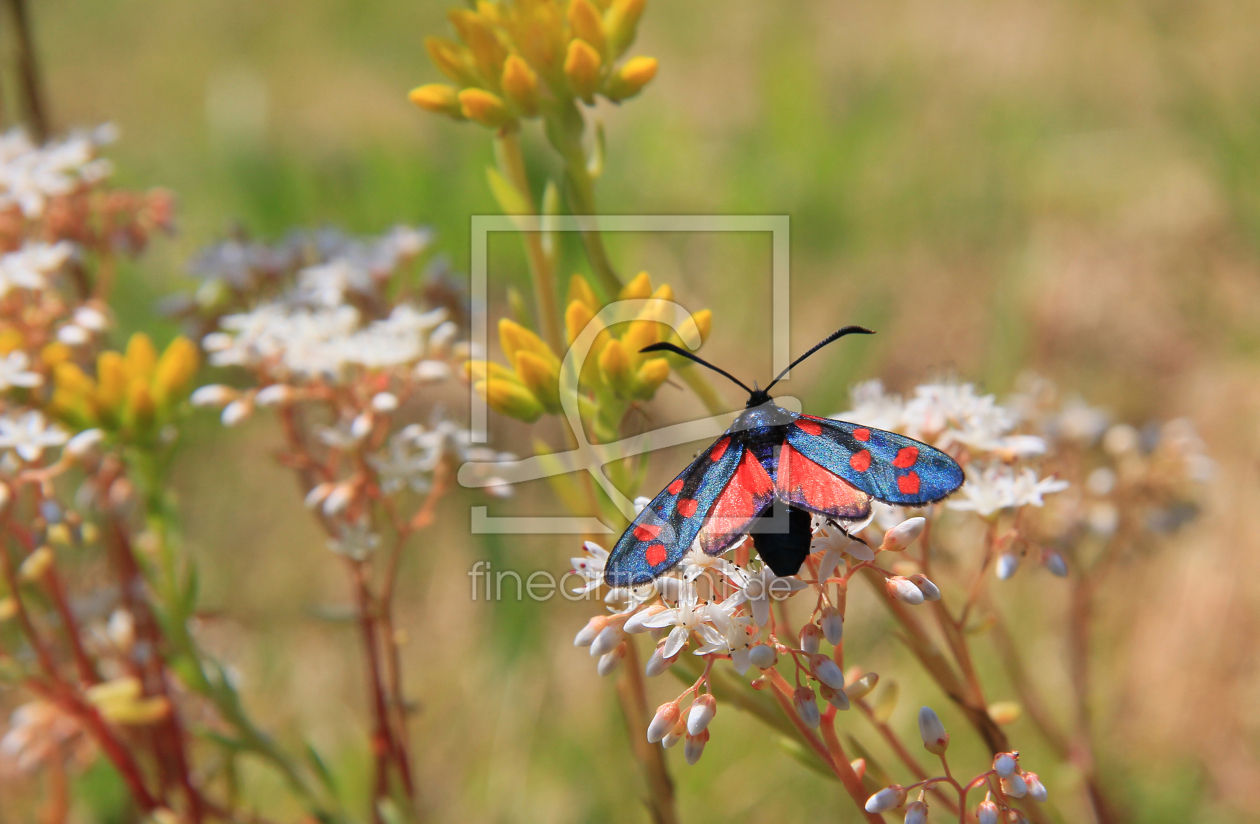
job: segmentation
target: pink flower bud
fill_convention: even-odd
[[[574,642],[574,646],[583,647],[591,645],[595,639],[608,623],[608,616],[598,615],[591,618],[585,626],[575,635]]]
[[[1028,786],[1021,774],[1016,773],[1007,778],[1001,778],[1001,785],[1003,793],[1013,798],[1023,798],[1028,792]]]
[[[665,749],[669,749],[686,738],[686,722],[681,716],[679,720],[667,735],[661,740],[661,746]]]
[[[885,584],[887,593],[894,598],[910,605],[921,605],[925,599],[924,592],[907,578],[900,576],[892,576],[886,580]]]
[[[649,606],[636,612],[626,621],[623,628],[624,632],[634,634],[649,631],[649,627],[644,626],[643,622],[658,614],[666,609],[664,605],[657,603]]]
[[[794,691],[793,700],[794,706],[798,715],[807,726],[815,728],[819,726],[821,719],[820,713],[813,690],[807,687],[801,686]]]
[[[590,654],[594,657],[601,656],[613,650],[622,640],[624,635],[620,622],[608,622],[591,643]]]
[[[777,663],[777,652],[773,646],[766,644],[760,644],[751,648],[749,655],[752,664],[762,670],[770,669]]]
[[[907,805],[904,820],[905,824],[927,824],[927,816],[928,808],[926,803],[920,800],[912,802]]]
[[[1014,575],[1018,568],[1020,559],[1019,556],[1013,553],[1004,553],[998,558],[995,569],[998,580],[1008,580]]]
[[[649,743],[659,743],[680,719],[680,709],[677,702],[668,702],[659,707],[647,730],[647,739]]]
[[[1038,802],[1044,803],[1047,799],[1048,794],[1046,788],[1035,773],[1028,772],[1023,774],[1024,779],[1027,787],[1029,797]]]
[[[690,736],[696,736],[704,732],[715,715],[717,710],[717,704],[713,695],[705,694],[697,698],[690,708],[688,713],[686,726],[687,732]]]
[[[941,721],[935,712],[929,707],[924,706],[920,710],[918,717],[919,729],[926,750],[934,754],[941,755],[946,751],[949,741],[949,737]]]
[[[993,768],[1000,778],[1007,778],[1013,775],[1019,767],[1014,753],[999,753],[994,759],[993,764]]]
[[[806,653],[811,655],[816,654],[819,650],[822,637],[822,630],[815,624],[810,623],[805,625],[801,630],[799,635],[801,647]]]
[[[684,749],[684,755],[686,760],[689,765],[693,765],[699,760],[703,753],[705,745],[709,739],[709,732],[704,730],[698,735],[688,735]]]
[[[980,803],[977,808],[977,816],[978,824],[998,824],[999,820],[999,807],[992,801],[990,796],[987,794],[985,800]]]
[[[605,677],[613,672],[618,666],[627,654],[626,642],[622,642],[616,647],[602,656],[601,657],[597,666],[597,672],[601,677]]]
[[[921,574],[912,574],[909,579],[922,593],[925,601],[938,601],[941,597],[941,593],[938,587],[930,580],[925,576]]]
[[[834,690],[842,690],[844,686],[844,676],[838,665],[830,657],[823,655],[814,655],[811,659],[811,667],[816,678],[821,682]]]
[[[880,549],[886,551],[902,551],[917,539],[927,523],[923,517],[915,517],[907,520],[886,532]]]
[[[645,667],[645,675],[648,677],[654,677],[665,672],[677,661],[681,651],[672,657],[667,659],[662,656],[662,647],[658,646],[649,659]]]
[[[843,618],[834,607],[826,607],[821,614],[819,624],[823,634],[827,641],[834,646],[839,644],[843,635]]]
[[[905,803],[907,794],[905,788],[899,785],[893,784],[881,790],[869,798],[865,805],[865,811],[872,813],[881,813],[899,807]]]

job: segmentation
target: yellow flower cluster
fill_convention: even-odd
[[[569,0],[566,7],[562,0],[480,0],[474,9],[454,9],[448,14],[460,41],[431,36],[425,43],[434,64],[457,86],[430,84],[414,89],[409,96],[413,103],[428,110],[495,128],[513,125],[517,120],[571,107],[576,98],[593,105],[596,93],[616,102],[634,96],[655,76],[658,61],[649,57],[634,57],[617,64],[634,38],[647,0]]]
[[[688,362],[673,355],[641,354],[641,349],[656,342],[669,341],[682,345],[677,334],[662,321],[664,306],[651,303],[616,336],[611,329],[600,330],[584,360],[579,382],[579,408],[584,419],[595,419],[604,435],[620,420],[620,414],[631,402],[650,400],[674,369]],[[468,361],[465,372],[477,391],[496,412],[528,422],[536,421],[544,414],[560,414],[559,382],[561,359],[536,333],[506,317],[499,322],[500,345],[509,365],[485,361]],[[574,275],[570,283],[565,320],[568,343],[572,344],[603,307],[589,283],[581,275]],[[648,273],[642,272],[623,288],[618,299],[674,299],[673,290],[666,284],[654,290]],[[712,319],[710,309],[694,313],[691,318],[702,341],[708,338]]]
[[[186,397],[199,364],[199,356],[195,345],[182,336],[172,341],[160,357],[148,336],[141,333],[132,336],[124,353],[105,351],[97,357],[96,379],[89,376],[77,365],[69,361],[57,362],[53,371],[55,388],[52,399],[52,410],[76,428],[101,428],[112,431],[125,430],[135,433],[151,431],[168,421],[176,405]]]

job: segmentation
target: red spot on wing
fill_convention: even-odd
[[[870,430],[866,428],[858,428],[852,431],[853,437],[860,441],[864,442],[869,441],[871,434]]]
[[[899,450],[893,462],[893,466],[900,468],[910,468],[918,461],[919,451],[917,447],[905,447]]]
[[[907,495],[917,494],[920,489],[920,478],[916,472],[910,472],[898,478],[898,488],[901,493]]]
[[[633,533],[636,539],[643,541],[648,541],[656,538],[659,534],[661,530],[661,525],[657,524],[642,523],[634,527]]]
[[[844,518],[861,517],[869,511],[869,496],[848,483],[841,478],[803,455],[786,443],[780,452],[776,484],[776,490],[780,498],[792,504]]]
[[[672,495],[677,495],[682,491],[684,484],[683,479],[679,478],[674,481],[667,487],[667,491]]]
[[[850,457],[849,462],[851,468],[858,472],[864,472],[868,470],[872,461],[872,457],[869,451],[865,449],[855,453]]]
[[[694,499],[680,499],[677,504],[677,508],[684,518],[691,518],[695,513],[699,503]]]
[[[795,423],[798,428],[810,435],[817,436],[821,434],[822,426],[817,422],[803,418],[798,418]]]
[[[743,531],[770,501],[774,493],[774,483],[765,469],[751,452],[745,451],[735,472],[715,502],[703,527],[700,536],[702,548],[707,552],[714,552],[727,546],[734,535]]]
[[[667,552],[666,548],[663,544],[657,543],[649,546],[645,551],[645,558],[650,566],[655,566],[659,565],[665,561],[667,557]]]
[[[709,459],[714,462],[716,462],[721,459],[729,445],[729,437],[724,437],[716,443],[710,452]]]

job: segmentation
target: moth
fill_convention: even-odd
[[[943,499],[963,484],[963,470],[949,455],[917,440],[864,425],[795,413],[777,405],[768,392],[788,371],[825,346],[848,334],[874,334],[863,327],[846,325],[793,361],[764,389],[750,388],[731,374],[668,342],[647,346],[641,352],[669,351],[720,373],[750,393],[745,408],[730,428],[650,501],[617,541],[605,565],[604,578],[609,587],[624,587],[648,583],[676,566],[695,542],[707,555],[720,555],[749,533],[760,557],[778,577],[796,574],[809,553],[812,514],[839,522],[864,520],[870,515],[872,500],[903,506],[921,506]]]

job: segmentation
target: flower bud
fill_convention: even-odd
[[[919,730],[926,749],[933,754],[940,755],[944,754],[948,746],[949,736],[937,714],[929,707],[924,706],[920,709],[918,717]]]
[[[373,410],[384,413],[393,411],[397,409],[399,405],[399,400],[397,396],[390,392],[379,392],[372,397],[371,404]]]
[[[624,632],[632,634],[636,634],[649,631],[649,627],[645,626],[643,622],[653,617],[666,609],[664,605],[658,603],[650,605],[636,612],[626,621],[623,627]]]
[[[991,719],[999,725],[1008,725],[1013,723],[1021,717],[1022,713],[1021,705],[1017,702],[1011,701],[1004,701],[1002,702],[996,702],[988,706],[988,713]]]
[[[604,90],[607,97],[615,101],[625,100],[638,94],[655,76],[658,66],[658,62],[654,57],[638,56],[629,60],[614,73],[608,80]]]
[[[681,718],[679,720],[667,735],[662,739],[661,744],[662,748],[669,749],[686,738],[687,733],[685,719]]]
[[[594,47],[579,38],[570,42],[564,63],[564,72],[570,88],[577,97],[589,104],[594,102],[594,94],[598,86],[601,64],[600,54]]]
[[[647,730],[647,742],[656,743],[660,742],[679,720],[680,716],[680,709],[677,702],[669,702],[659,706]]]
[[[525,114],[531,116],[538,112],[538,93],[539,85],[537,75],[525,60],[513,53],[507,57],[504,65],[501,82],[505,95],[513,103]]]
[[[224,385],[212,384],[200,387],[191,394],[190,403],[196,407],[222,407],[236,398],[238,394],[236,390]]]
[[[824,655],[814,655],[811,659],[811,667],[816,678],[821,682],[834,690],[844,690],[844,675],[834,660]]]
[[[766,644],[760,644],[751,648],[749,655],[752,664],[762,670],[769,669],[775,665],[777,661],[777,652],[773,646]]]
[[[699,760],[703,753],[704,748],[709,738],[709,734],[708,730],[704,730],[698,735],[688,735],[684,749],[684,755],[686,760],[689,765],[693,765]]]
[[[522,385],[510,380],[496,378],[478,381],[473,386],[495,412],[529,423],[535,422],[542,416],[544,409],[535,396]]]
[[[1028,792],[1028,786],[1022,775],[1016,773],[1007,778],[1001,778],[1001,785],[1003,793],[1013,798],[1023,798]]]
[[[1011,553],[1004,553],[998,558],[995,569],[998,580],[1008,580],[1014,575],[1018,568],[1020,560],[1018,555]]]
[[[613,672],[625,657],[627,653],[626,643],[623,641],[612,650],[601,656],[597,666],[597,672],[601,677],[605,677]]]
[[[901,551],[905,549],[918,538],[925,528],[926,520],[922,517],[915,517],[907,520],[887,531],[879,549],[886,551]]]
[[[354,496],[354,486],[350,483],[337,483],[323,501],[322,508],[323,514],[330,517],[339,514],[348,507]]]
[[[374,416],[369,412],[365,412],[356,416],[352,421],[349,430],[351,436],[356,440],[361,440],[367,437],[372,431],[374,424]]]
[[[923,591],[907,578],[900,576],[892,576],[885,581],[886,590],[889,596],[910,605],[919,605],[924,602],[925,596]]]
[[[23,561],[19,569],[19,576],[21,580],[28,582],[39,580],[49,571],[55,559],[53,551],[50,546],[45,545],[40,547],[29,554]]]
[[[864,674],[855,681],[845,688],[845,693],[850,700],[858,700],[864,697],[872,691],[878,682],[879,678],[877,673],[871,672]]]
[[[821,719],[820,713],[813,690],[808,687],[801,686],[794,691],[793,700],[794,706],[798,715],[807,726],[814,728],[819,726]]]
[[[813,655],[818,653],[822,637],[822,630],[815,624],[811,623],[803,626],[799,634],[800,647],[809,655]]]
[[[614,0],[605,15],[605,27],[610,53],[615,57],[620,56],[634,40],[638,23],[644,11],[646,0]]]
[[[79,459],[86,457],[94,451],[105,437],[101,429],[89,429],[77,434],[68,441],[64,448],[64,452],[74,458]]]
[[[687,717],[687,733],[692,736],[696,736],[705,731],[711,721],[716,714],[717,708],[716,700],[713,695],[707,693],[697,698],[690,708]]]
[[[602,16],[592,3],[588,0],[570,0],[568,11],[568,19],[573,36],[589,44],[597,51],[602,51],[605,46],[605,35]]]
[[[827,641],[834,646],[839,644],[843,635],[843,618],[834,607],[826,607],[821,614],[819,624],[823,634]]]
[[[991,795],[986,795],[985,800],[980,803],[977,808],[977,818],[978,824],[998,824],[999,820],[999,808],[991,799]]]
[[[608,616],[602,615],[598,615],[591,618],[588,622],[576,635],[574,639],[574,646],[583,647],[590,646],[606,626],[609,620]]]
[[[269,385],[261,389],[255,394],[254,401],[257,406],[266,407],[291,403],[296,395],[296,391],[290,386],[278,383]]]
[[[667,659],[662,656],[662,647],[658,647],[653,653],[645,667],[645,675],[648,677],[654,677],[665,672],[677,661],[681,651],[677,653],[672,657]]]
[[[1068,573],[1068,568],[1065,560],[1059,552],[1052,550],[1047,550],[1043,556],[1043,563],[1048,570],[1054,575],[1058,577],[1067,577]]]
[[[882,813],[899,807],[905,803],[907,793],[904,787],[894,784],[881,790],[869,798],[865,805],[865,811],[872,813]]]
[[[234,426],[246,419],[252,414],[253,409],[253,405],[248,399],[237,399],[227,404],[224,408],[221,414],[221,421],[223,425],[229,427]]]
[[[1035,773],[1028,772],[1023,774],[1028,796],[1039,803],[1044,803],[1047,799],[1048,794],[1046,788]]]
[[[609,622],[600,632],[591,644],[590,653],[593,657],[603,655],[614,649],[623,639],[624,634],[620,622]]]
[[[854,760],[850,764],[850,766],[860,781],[865,776],[867,768],[866,762],[864,758],[859,758]]]
[[[432,112],[447,115],[461,120],[464,119],[456,88],[443,84],[427,84],[414,89],[408,94],[408,98],[414,105]]]
[[[848,711],[851,705],[848,697],[843,689],[833,689],[825,684],[820,684],[819,694],[825,700],[839,711]]]
[[[927,824],[927,816],[928,808],[926,803],[922,800],[918,800],[907,805],[904,820],[905,824]]]
[[[1018,767],[1017,761],[1013,753],[999,753],[994,759],[993,764],[993,768],[1000,778],[1007,778],[1015,774]]]
[[[491,128],[498,128],[510,122],[512,117],[503,100],[491,92],[478,88],[465,88],[458,93],[458,98],[462,114],[469,119]]]
[[[923,594],[924,600],[929,601],[938,601],[941,597],[941,593],[939,589],[932,581],[922,574],[914,574],[907,577]]]

